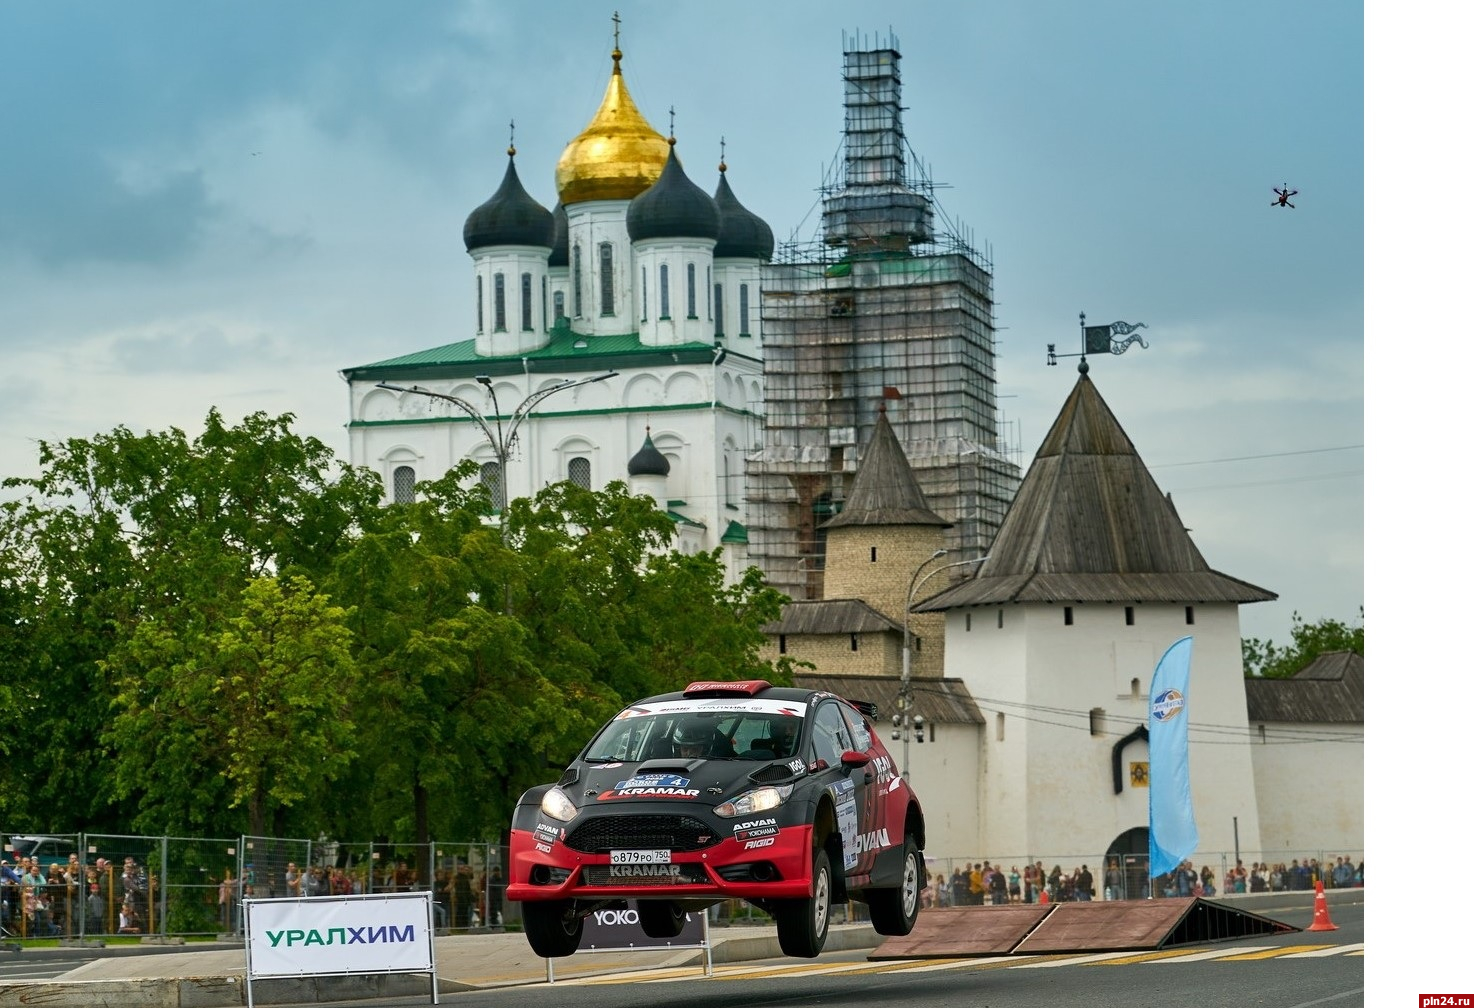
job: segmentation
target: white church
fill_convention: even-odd
[[[763,390],[760,268],[773,255],[772,229],[736,199],[721,163],[713,195],[690,180],[677,156],[674,137],[664,137],[646,121],[626,89],[617,39],[607,89],[589,125],[568,143],[555,168],[558,202],[550,211],[526,193],[511,149],[504,179],[494,195],[470,212],[462,232],[474,282],[463,339],[341,371],[349,390],[350,460],[381,473],[389,501],[412,500],[416,481],[438,477],[465,458],[478,462],[483,484],[499,506],[564,479],[593,488],[619,479],[663,504],[678,528],[678,548],[687,552],[723,547],[733,573],[747,566],[743,459],[762,439]]]

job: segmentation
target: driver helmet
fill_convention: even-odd
[[[710,722],[688,722],[679,726],[676,735],[676,746],[681,757],[686,758],[707,757],[710,753],[716,736],[716,726]]]

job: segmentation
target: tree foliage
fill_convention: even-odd
[[[1297,611],[1292,617],[1291,644],[1282,648],[1271,641],[1245,637],[1242,643],[1245,677],[1287,678],[1294,675],[1321,655],[1332,652],[1349,651],[1360,655],[1364,653],[1364,609],[1360,609],[1355,625],[1328,618],[1307,624]]]

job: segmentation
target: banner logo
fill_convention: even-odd
[[[1175,687],[1164,691],[1154,698],[1151,707],[1151,717],[1159,723],[1169,721],[1181,713],[1185,706],[1185,698]]]

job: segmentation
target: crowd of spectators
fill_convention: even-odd
[[[930,876],[922,894],[922,907],[1022,904],[1139,898],[1147,894],[1147,882],[1141,869],[1133,869],[1117,858],[1107,858],[1096,872],[1087,864],[1065,868],[1058,864],[1046,870],[1042,861],[1006,868],[986,860],[955,867],[950,874],[938,871]],[[1173,872],[1151,881],[1152,895],[1160,897],[1221,895],[1225,894],[1304,891],[1312,889],[1318,880],[1327,888],[1361,888],[1364,878],[1363,863],[1338,855],[1333,863],[1322,864],[1317,858],[1292,858],[1289,863],[1254,862],[1248,867],[1238,860],[1232,868],[1224,868],[1221,883],[1212,866],[1195,869],[1191,861],[1185,861]]]
[[[72,854],[65,864],[58,862],[44,868],[35,857],[17,857],[14,864],[7,860],[0,861],[0,928],[7,936],[52,937],[100,934],[113,929],[120,933],[141,933],[147,929],[153,886],[142,866],[129,856],[120,868],[101,856],[93,863],[83,864],[77,854]]]

